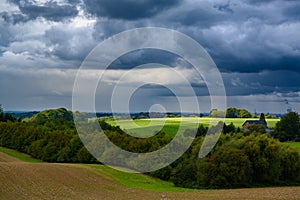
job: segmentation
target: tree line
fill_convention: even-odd
[[[10,114],[8,113],[4,113],[3,110],[1,103],[0,106],[0,122],[5,122],[10,121],[14,122],[12,121],[17,121],[17,119]]]
[[[226,135],[222,134],[217,144],[213,150],[209,155],[201,159],[197,157],[204,137],[197,138],[189,150],[175,163],[165,168],[152,173],[153,175],[163,179],[172,181],[177,186],[191,188],[233,188],[244,187],[299,184],[300,178],[300,158],[299,153],[288,146],[282,145],[278,140],[270,138],[264,134],[244,136],[242,133],[232,135],[228,134]]]
[[[210,116],[213,117],[218,117],[235,118],[251,118],[251,113],[245,109],[231,108],[229,108],[225,110],[226,111],[222,110],[212,109],[210,112]]]

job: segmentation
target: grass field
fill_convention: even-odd
[[[291,147],[295,149],[299,152],[300,152],[300,142],[283,142],[283,144],[289,145]]]
[[[145,190],[157,192],[173,192],[192,191],[192,189],[190,189],[175,187],[173,183],[154,178],[143,174],[129,173],[124,172],[113,169],[104,165],[96,165],[92,164],[88,165],[84,164],[84,166],[87,166],[93,169],[93,173],[95,173],[99,175],[104,176],[115,182],[119,183],[129,188],[132,188]]]
[[[173,136],[177,131],[179,126],[181,126],[183,130],[188,129],[192,129],[196,128],[198,123],[200,123],[207,127],[208,127],[212,119],[208,117],[201,117],[203,118],[195,117],[187,117],[185,118],[157,118],[151,119],[127,120],[118,120],[117,122],[113,120],[107,120],[108,123],[114,126],[117,125],[129,133],[135,133],[140,134],[144,136],[151,136],[156,132],[160,130],[164,131],[168,135]],[[226,118],[224,123],[228,124],[233,123],[237,127],[241,128],[243,123],[247,120],[256,120],[252,118]],[[273,128],[280,119],[266,119],[269,128]]]

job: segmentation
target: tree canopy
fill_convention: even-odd
[[[11,115],[7,113],[4,113],[1,103],[0,105],[0,122],[14,121],[18,120],[16,118]]]
[[[281,141],[291,141],[300,139],[300,123],[298,113],[294,112],[290,112],[283,116],[279,122],[276,125],[275,129],[273,133],[273,136]]]
[[[233,108],[229,108],[224,111],[219,110],[215,109],[211,110],[210,115],[212,117],[217,117],[224,116],[224,112],[226,112],[226,118],[249,118],[251,117],[251,113],[245,109]]]

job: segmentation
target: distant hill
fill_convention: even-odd
[[[18,119],[22,120],[26,118],[30,118],[34,115],[40,112],[38,111],[27,111],[29,112],[23,111],[7,111],[3,113],[7,113],[9,114],[17,119]]]
[[[73,116],[72,112],[67,110],[68,109],[63,108],[59,108],[57,109],[53,109],[45,110],[33,115],[33,116],[29,118],[25,118],[24,121],[32,121],[49,120],[64,119],[69,121],[73,120]]]

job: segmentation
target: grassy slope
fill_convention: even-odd
[[[116,170],[104,165],[83,165],[93,168],[93,172],[102,176],[104,176],[129,188],[132,188],[146,190],[158,192],[171,192],[188,191],[192,191],[192,189],[179,188],[174,186],[173,183],[165,181],[160,180],[143,174],[132,173],[128,173]]]
[[[2,147],[0,147],[0,152],[4,153],[10,156],[18,159],[25,162],[36,163],[40,163],[43,161],[33,158],[30,156],[26,154],[18,152],[18,151]]]

